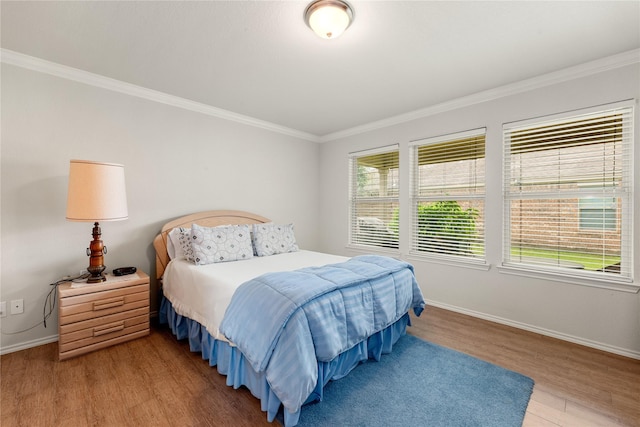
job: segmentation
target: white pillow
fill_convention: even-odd
[[[293,228],[293,224],[286,224],[286,225],[270,223],[254,224],[252,237],[254,249],[257,256],[266,256],[283,253],[294,252],[299,250],[296,241]]]
[[[253,248],[251,242],[249,225],[242,225],[211,227],[203,227],[193,223],[191,230],[191,247],[193,251],[194,262],[198,265],[248,259],[253,257]]]

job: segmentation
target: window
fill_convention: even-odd
[[[399,205],[399,154],[398,145],[350,154],[350,244],[398,249]]]
[[[616,202],[615,198],[604,198],[589,196],[591,197],[581,198],[579,202],[580,230],[615,230],[617,226],[616,223],[617,213]]]
[[[618,105],[592,112],[574,113],[550,119],[504,125],[504,185],[505,221],[503,251],[504,265],[527,269],[552,271],[561,274],[607,280],[631,281],[632,277],[632,142],[632,124],[633,110],[631,106]]]
[[[485,128],[476,130],[417,141],[410,143],[411,182],[412,236],[411,253],[416,254],[423,254],[463,257],[469,260],[484,260],[484,214],[485,192]]]

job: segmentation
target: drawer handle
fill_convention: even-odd
[[[123,321],[119,322],[117,322],[110,324],[94,328],[93,332],[93,336],[96,337],[123,330],[125,326]]]
[[[122,297],[118,297],[120,298],[115,298],[110,300],[106,300],[98,302],[94,302],[93,305],[93,309],[94,311],[107,309],[124,305],[124,298]]]

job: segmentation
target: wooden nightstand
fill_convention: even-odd
[[[61,284],[58,289],[59,337],[58,345],[59,353],[59,361],[144,336],[149,334],[149,276],[143,272],[139,271],[131,275],[121,276],[106,275],[107,281],[98,284],[68,283]]]

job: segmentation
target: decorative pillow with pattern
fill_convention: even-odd
[[[294,252],[299,250],[295,237],[293,228],[293,224],[281,225],[283,224],[266,223],[262,224],[254,224],[252,237],[255,254],[258,256],[268,256],[283,253]]]
[[[191,247],[193,251],[194,262],[198,265],[249,259],[253,257],[253,248],[251,242],[249,225],[220,226],[216,227],[203,227],[193,223],[191,230]]]
[[[175,249],[176,253],[176,257],[183,256],[189,261],[194,262],[194,256],[191,244],[191,231],[192,230],[180,227],[178,236],[178,245]]]
[[[180,258],[185,256],[184,251],[180,242],[180,235],[186,231],[190,233],[190,229],[186,229],[178,227],[171,230],[167,235],[167,251],[170,259]]]

